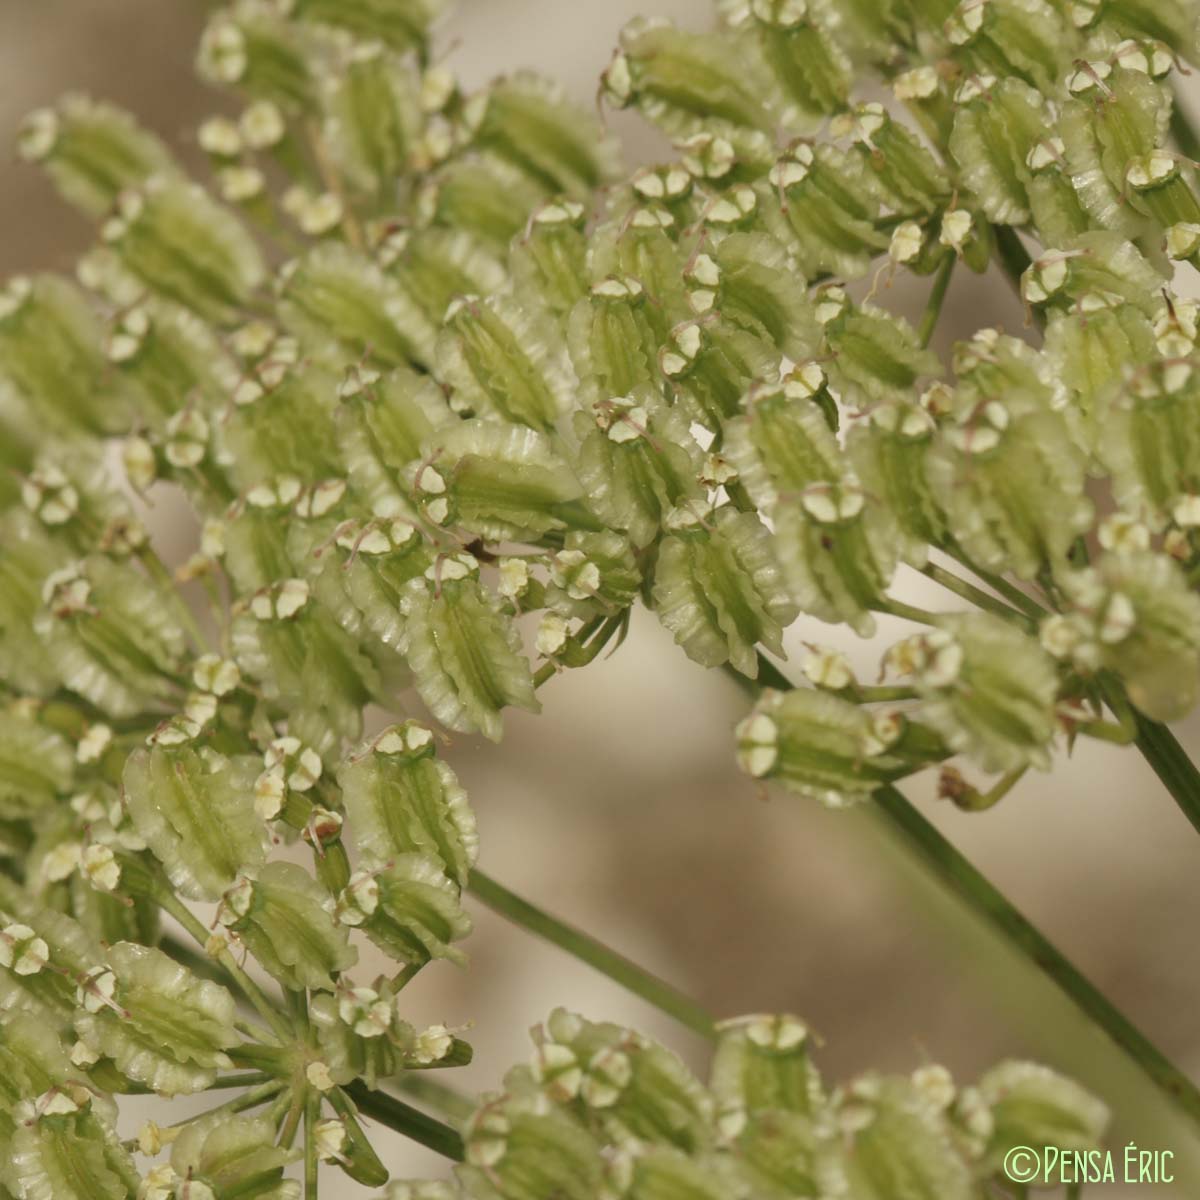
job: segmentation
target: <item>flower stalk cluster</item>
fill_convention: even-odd
[[[518,900],[475,869],[479,846],[468,798],[438,748],[438,728],[500,740],[508,708],[538,711],[542,686],[621,644],[634,606],[648,607],[691,660],[736,674],[756,698],[730,745],[748,776],[837,807],[875,799],[930,863],[1046,968],[1183,1105],[1200,1115],[1197,1091],[903,803],[893,785],[929,769],[963,810],[986,810],[1082,736],[1138,744],[1188,813],[1200,821],[1200,778],[1163,725],[1194,708],[1200,667],[1200,309],[1171,289],[1175,270],[1200,263],[1200,203],[1171,75],[1197,57],[1195,4],[1036,0],[720,0],[716,30],[690,34],[654,18],[630,23],[600,85],[604,105],[637,110],[671,141],[665,161],[629,173],[603,123],[542,78],[520,71],[470,93],[430,57],[438,0],[239,0],[210,17],[198,69],[241,103],[198,130],[213,186],[190,181],[169,148],[119,110],[77,95],[27,118],[18,147],[98,229],[75,274],[11,278],[0,299],[0,1027],[4,1075],[0,1192],[29,1200],[275,1200],[317,1195],[324,1162],[373,1187],[388,1176],[359,1119],[369,1114],[465,1162],[455,1183],[392,1184],[392,1200],[780,1197],[976,1196],[1020,1139],[1092,1146],[1107,1121],[1101,1105],[1051,1071],[1007,1063],[961,1091],[940,1068],[826,1089],[792,1017],[720,1023],[635,965]],[[538,1054],[456,1132],[379,1089],[471,1058],[457,1031],[406,1022],[403,987],[436,958],[463,965],[467,889],[716,1040],[709,1086],[644,1037],[557,1011],[538,1035]],[[1010,274],[1030,314],[1028,331],[980,330],[943,360],[930,348],[955,272]],[[878,681],[859,681],[842,654],[811,640],[794,687],[773,663],[797,621],[873,634],[880,613],[919,627],[884,653]],[[119,1141],[112,1095],[166,1095],[240,1088],[205,1117]],[[136,499],[168,489],[183,494],[198,519],[196,552],[174,573],[161,563]],[[875,301],[901,272],[931,279],[928,307],[915,327]],[[927,613],[895,595],[902,565],[923,572],[967,607]],[[370,982],[354,973],[368,953],[390,966]],[[413,688],[429,719],[399,719]],[[890,88],[891,103],[860,99],[872,81]],[[363,717],[372,705],[396,715],[383,729]]]

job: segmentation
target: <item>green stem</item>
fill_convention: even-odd
[[[307,993],[302,991],[295,991],[287,989],[284,993],[285,1004],[295,1029],[302,1030],[308,1030],[308,1014]]]
[[[879,601],[875,609],[876,612],[888,614],[920,624],[931,626],[936,626],[938,615],[888,596]]]
[[[725,668],[726,673],[741,686],[753,694],[760,688],[771,688],[782,691],[794,690],[794,683],[760,651],[758,655],[758,673],[756,679],[750,679],[730,667]]]
[[[223,950],[217,958],[220,964],[260,1015],[280,1039],[286,1043],[293,1040],[294,1032],[288,1021],[262,990],[236,962],[229,950]],[[207,942],[209,934],[202,923],[166,887],[158,889],[155,899],[167,914],[171,916],[203,947]]]
[[[398,1132],[412,1140],[454,1161],[463,1161],[464,1148],[461,1136],[457,1131],[387,1093],[370,1090],[359,1080],[342,1089],[361,1113]]]
[[[241,1068],[255,1069],[263,1073],[278,1077],[286,1073],[288,1068],[288,1051],[281,1046],[260,1044],[257,1040],[240,1044],[229,1048],[227,1053],[234,1065]]]
[[[396,993],[404,989],[428,963],[429,959],[410,963],[405,966],[393,977],[392,984]]]
[[[563,922],[517,896],[478,870],[472,870],[468,890],[490,908],[526,930],[549,941],[600,972],[703,1037],[712,1038],[715,1034],[715,1023],[712,1017],[686,995],[584,932]]]
[[[985,570],[973,563],[961,549],[954,547],[947,550],[951,557],[1003,598],[1013,607],[1021,611],[1035,622],[1039,622],[1046,614],[1046,610],[1034,599],[1002,576]]]
[[[921,570],[924,575],[974,605],[1007,621],[1020,623],[1028,632],[1036,631],[1036,625],[1029,617],[990,595],[946,569],[933,563],[927,563]]]
[[[267,1119],[278,1132],[281,1127],[285,1117],[291,1110],[295,1099],[293,1089],[289,1086],[284,1086],[274,1099],[266,1115]]]
[[[279,1095],[287,1086],[284,1080],[275,1079],[247,1092],[223,1104],[205,1111],[201,1116],[208,1117],[218,1114],[236,1114],[265,1103]],[[198,1118],[194,1115],[174,1124],[171,1128],[183,1127]]]
[[[209,1091],[230,1089],[241,1087],[253,1087],[275,1081],[275,1077],[265,1072],[248,1072],[240,1074],[220,1077],[205,1090]]]
[[[1122,1049],[1163,1092],[1194,1120],[1200,1123],[1200,1090],[1166,1058],[1084,975],[920,814],[898,790],[887,785],[875,793],[876,806],[893,830],[930,872],[1027,959],[1034,964]]]
[[[285,1149],[291,1149],[296,1137],[304,1111],[304,1100],[299,1096],[293,1096],[291,1105],[287,1112],[286,1118],[278,1137],[278,1144]]]
[[[1131,733],[1125,726],[1119,723],[1098,720],[1081,723],[1075,727],[1078,734],[1097,740],[1120,746],[1128,746],[1136,742],[1136,735]]]
[[[929,871],[1026,959],[1039,969],[1122,1049],[1187,1115],[1200,1124],[1200,1090],[1182,1073],[984,876],[892,785],[884,785],[875,792],[876,807],[893,830]],[[760,677],[758,685],[730,671],[740,684],[753,692],[766,685],[788,691],[793,685],[760,653]],[[1171,738],[1183,761],[1172,764],[1182,772],[1184,762],[1195,777],[1195,770]]]
[[[927,305],[917,330],[919,345],[923,348],[928,347],[936,330],[951,280],[958,260],[954,253],[948,253],[943,263],[938,269]]]
[[[321,1098],[319,1091],[310,1088],[305,1100],[304,1169],[304,1200],[318,1200],[319,1174],[319,1161],[315,1128],[320,1118]]]
[[[1101,696],[1123,726],[1131,731],[1138,749],[1194,828],[1200,833],[1200,772],[1167,726],[1146,717],[1135,709],[1128,699],[1123,686],[1116,677],[1101,675],[1098,681]]]
[[[1194,828],[1200,833],[1200,772],[1167,726],[1150,720],[1134,710],[1133,714],[1137,730],[1136,745],[1144,757]]]
[[[269,1044],[274,1040],[271,1031],[240,1017],[235,1017],[234,1024],[235,1029],[243,1035],[249,1042]],[[228,980],[225,974],[221,973],[217,981],[224,985]]]

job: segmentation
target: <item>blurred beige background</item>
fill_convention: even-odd
[[[1074,1074],[1109,1099],[1118,1113],[1111,1144],[1175,1150],[1179,1183],[1155,1189],[1095,1188],[1097,1196],[1200,1196],[1200,1146],[1128,1062],[1044,981],[919,875],[867,812],[831,813],[783,795],[761,796],[734,768],[731,732],[745,705],[733,685],[691,665],[644,613],[617,656],[546,687],[541,717],[513,716],[501,748],[460,739],[447,753],[470,791],[482,825],[484,866],[500,880],[646,963],[723,1016],[761,1009],[801,1013],[826,1042],[820,1060],[832,1080],[872,1066],[905,1071],[929,1058],[947,1063],[964,1082],[1001,1056],[1035,1057]],[[920,795],[923,810],[1175,1060],[1200,1077],[1200,953],[1193,923],[1200,908],[1200,842],[1136,753],[1086,745],[1051,775],[1029,779],[993,813],[970,818]],[[198,0],[0,0],[0,141],[8,147],[22,113],[73,86],[128,105],[161,134],[186,147],[213,102],[193,80],[190,63],[204,8]],[[477,1063],[453,1080],[465,1088],[485,1088],[528,1051],[525,1030],[557,1003],[660,1033],[698,1064],[704,1048],[605,980],[481,912],[468,973],[432,968],[411,987],[415,1019],[471,1025]],[[469,84],[519,64],[552,71],[588,104],[622,22],[644,8],[695,26],[708,22],[705,0],[467,0],[443,32],[450,60]],[[34,170],[9,167],[0,180],[0,272],[72,265],[89,235]],[[958,273],[940,345],[992,322],[1019,333],[1024,317],[1001,279],[977,280]],[[802,620],[792,638],[846,643],[866,676],[873,675],[882,645],[902,632],[901,622],[884,622],[876,643],[861,643]],[[396,1173],[444,1170],[440,1161],[395,1142],[387,1156]],[[919,580],[908,580],[909,596],[931,607],[953,607]],[[636,155],[653,154],[654,140],[621,117]],[[888,305],[922,304],[919,285],[881,298]],[[1200,726],[1191,724],[1180,735],[1200,753]]]

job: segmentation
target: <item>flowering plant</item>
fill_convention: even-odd
[[[437,0],[240,0],[212,15],[198,54],[202,75],[241,97],[241,113],[202,125],[215,190],[190,182],[169,148],[116,108],[77,95],[27,118],[19,147],[100,230],[76,275],[11,279],[0,300],[0,908],[0,1195],[29,1200],[239,1200],[317,1196],[325,1162],[373,1188],[389,1179],[362,1121],[378,1120],[460,1161],[452,1182],[391,1182],[391,1200],[718,1200],[971,1200],[1000,1185],[1009,1149],[1043,1144],[1085,1151],[1104,1137],[1106,1106],[1048,1067],[1004,1062],[963,1088],[940,1066],[828,1086],[798,1017],[759,1015],[718,1022],[650,973],[526,903],[478,870],[476,823],[435,729],[501,738],[506,708],[539,709],[541,688],[622,642],[633,605],[649,607],[692,660],[736,675],[753,698],[730,746],[749,776],[831,805],[874,803],[938,874],[1032,958],[1194,1118],[1198,1090],[925,822],[894,785],[927,769],[963,810],[985,810],[1079,737],[1136,744],[1198,827],[1200,777],[1165,726],[1194,707],[1200,654],[1200,309],[1171,290],[1175,264],[1200,262],[1195,139],[1170,91],[1176,62],[1197,58],[1195,5],[1185,0],[720,0],[718,29],[697,35],[653,19],[630,23],[601,84],[604,104],[637,110],[671,139],[669,160],[628,173],[606,128],[540,77],[518,72],[469,95],[430,55]],[[534,1056],[476,1105],[435,1086],[445,1122],[397,1098],[413,1074],[469,1062],[462,1032],[407,1022],[404,986],[437,959],[464,964],[465,891],[609,974],[714,1042],[708,1083],[644,1036],[556,1009],[535,1033]],[[944,362],[929,348],[953,273],[998,265],[1021,291],[1036,338],[982,329]],[[811,648],[796,684],[778,667],[786,628],[840,623],[868,636],[881,612],[915,624],[865,684],[836,650]],[[173,578],[139,520],[138,495],[176,488],[196,512],[200,546]],[[117,1137],[115,1096],[236,1091],[202,1116]],[[897,271],[931,278],[929,305],[916,328],[872,301]],[[927,613],[894,594],[900,563],[925,573],[966,607]],[[354,974],[366,946],[392,966],[369,984]],[[430,719],[402,715],[412,688]],[[895,103],[856,98],[882,81]]]

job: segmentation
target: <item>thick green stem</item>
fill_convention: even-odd
[[[278,1144],[286,1149],[291,1149],[301,1122],[304,1110],[304,1102],[301,1096],[293,1095],[291,1104],[278,1137]]]
[[[310,1088],[305,1103],[304,1158],[304,1200],[318,1200],[319,1176],[319,1161],[316,1130],[316,1126],[320,1118],[321,1102],[320,1092]]]
[[[1099,681],[1101,695],[1123,726],[1131,727],[1137,747],[1193,827],[1200,833],[1200,772],[1168,727],[1141,714],[1130,703],[1123,687],[1117,677],[1101,675]]]
[[[1034,926],[896,789],[887,785],[875,793],[877,807],[897,835],[933,875],[1060,988],[1095,1023],[1109,1036],[1178,1107],[1200,1124],[1200,1090],[1170,1061]]]
[[[1137,732],[1136,745],[1144,757],[1194,828],[1200,833],[1200,772],[1167,726],[1153,721],[1134,711]]]
[[[464,1148],[461,1136],[457,1131],[385,1092],[369,1090],[362,1082],[355,1082],[343,1089],[362,1114],[453,1161],[463,1161]]]
[[[517,896],[478,870],[472,870],[469,884],[469,891],[490,908],[519,926],[547,940],[600,972],[703,1037],[712,1038],[715,1032],[715,1020],[695,1002],[678,990],[584,932],[563,922]]]
[[[938,269],[927,305],[917,330],[919,343],[922,348],[928,347],[936,330],[937,326],[957,261],[957,255],[948,253],[943,263]]]

